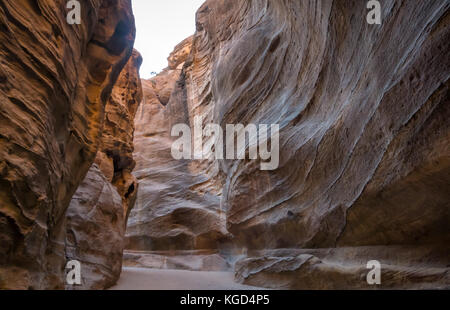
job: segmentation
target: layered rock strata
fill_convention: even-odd
[[[171,250],[182,251],[212,249],[217,249],[217,244],[227,238],[225,223],[219,197],[215,190],[221,188],[208,185],[209,173],[203,169],[207,166],[185,160],[181,162],[172,158],[171,151],[172,142],[171,129],[173,124],[182,123],[189,119],[185,105],[186,96],[182,85],[177,83],[192,45],[192,38],[188,38],[177,46],[169,58],[169,66],[153,79],[143,81],[144,100],[139,108],[135,121],[136,130],[134,143],[135,147],[134,157],[137,163],[134,173],[139,182],[139,190],[135,208],[131,212],[127,230],[127,248],[132,250],[155,251],[164,251]]]
[[[110,287],[116,283],[121,273],[125,230],[128,215],[136,200],[138,185],[131,173],[135,165],[132,155],[133,149],[134,117],[137,109],[142,99],[142,89],[139,76],[139,68],[143,60],[138,52],[134,51],[113,89],[112,94],[106,106],[102,141],[95,162],[73,197],[67,212],[66,255],[68,259],[79,261],[82,267],[82,284],[76,286],[68,285],[67,289],[102,289]]]
[[[101,141],[105,107],[117,78],[131,55],[135,32],[130,0],[102,0],[82,1],[81,24],[70,25],[66,19],[68,12],[65,0],[29,1],[1,0],[0,6],[0,140],[0,288],[28,289],[64,288],[64,268],[66,261],[64,246],[65,234],[65,215],[71,199],[93,162]]]
[[[380,260],[385,288],[449,287],[448,264],[450,183],[449,76],[449,1],[441,0],[423,2],[392,0],[382,1],[382,25],[369,25],[366,18],[368,12],[365,1],[279,1],[209,0],[197,11],[197,28],[190,53],[180,73],[175,73],[170,87],[158,87],[174,68],[143,84],[148,98],[138,114],[136,127],[152,124],[136,136],[137,177],[141,182],[137,208],[130,218],[129,242],[133,249],[198,249],[198,241],[193,237],[211,230],[211,220],[195,221],[206,214],[222,227],[219,231],[232,243],[214,242],[214,246],[231,248],[245,256],[236,265],[236,280],[253,285],[292,288],[368,288],[366,263],[371,260]],[[280,124],[280,165],[275,171],[261,171],[258,161],[234,160],[172,161],[167,127],[180,122],[191,125],[195,116],[203,116],[203,128],[207,123],[228,124]],[[205,213],[205,205],[210,205],[213,212]],[[244,154],[249,151],[247,145],[241,150]]]

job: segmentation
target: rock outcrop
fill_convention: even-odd
[[[198,249],[198,236],[203,235],[201,245],[212,240],[215,247],[227,249],[227,253],[246,254],[236,265],[236,280],[252,285],[292,288],[366,288],[366,263],[371,260],[380,260],[385,288],[450,287],[448,272],[450,180],[449,80],[450,4],[445,0],[423,2],[388,0],[382,2],[382,25],[369,25],[366,20],[366,1],[282,1],[208,0],[197,12],[197,30],[192,42],[191,51],[182,68],[178,62],[160,75],[144,83],[145,101],[137,118],[136,152],[137,176],[141,186],[136,208],[130,217],[128,237],[131,249]],[[275,171],[261,171],[258,161],[232,160],[173,161],[170,152],[170,127],[179,122],[193,125],[194,116],[203,116],[203,128],[208,123],[225,124],[280,124],[280,165]],[[227,242],[210,235],[211,231],[219,231]],[[212,221],[222,228],[212,229]],[[249,152],[248,145],[238,151]]]
[[[105,120],[101,147],[100,166],[105,158],[108,167],[105,172],[107,176],[112,177],[110,181],[117,189],[122,199],[125,220],[127,219],[130,211],[133,207],[137,197],[138,185],[136,178],[131,174],[136,164],[133,158],[134,145],[133,141],[134,137],[134,119],[138,108],[143,98],[143,94],[139,70],[142,63],[142,56],[135,50],[115,85],[111,96],[106,106],[105,113]],[[113,168],[113,176],[110,175],[111,168]]]
[[[117,78],[131,55],[135,32],[130,0],[102,0],[82,1],[81,24],[70,25],[66,19],[68,12],[65,1],[54,0],[42,1],[1,0],[0,5],[0,138],[0,288],[31,289],[64,288],[64,268],[66,261],[64,245],[65,235],[65,215],[71,199],[93,162],[101,141],[105,107]],[[108,197],[113,200],[118,197]]]
[[[116,189],[104,175],[96,164],[94,164],[77,190],[71,202],[67,212],[66,256],[68,260],[77,260],[81,267],[81,285],[66,285],[66,289],[102,289],[112,286],[117,280],[120,274],[122,265],[124,226],[124,216],[122,206],[122,200]]]
[[[220,200],[213,187],[206,191],[208,176],[208,172],[196,163],[185,161],[179,161],[172,158],[171,147],[173,139],[171,133],[172,124],[183,123],[190,117],[185,114],[185,98],[183,86],[177,83],[192,44],[192,38],[188,38],[176,47],[174,52],[169,56],[169,66],[153,79],[142,81],[144,94],[144,99],[137,113],[135,121],[135,159],[137,163],[134,173],[139,182],[139,190],[135,208],[131,212],[127,230],[127,248],[132,250],[155,251],[175,250],[180,251],[212,249],[217,249],[217,244],[227,237],[223,213],[220,209]]]
[[[134,51],[130,59],[120,75],[105,109],[105,118],[101,146],[94,163],[72,199],[66,215],[67,219],[66,253],[67,259],[80,261],[82,268],[82,284],[77,286],[67,285],[67,289],[102,289],[110,287],[116,283],[121,273],[125,230],[128,215],[135,203],[138,186],[136,180],[131,174],[135,164],[132,155],[133,149],[134,117],[139,104],[142,99],[142,89],[139,76],[139,70],[142,60],[138,52]]]

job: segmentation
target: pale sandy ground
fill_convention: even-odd
[[[167,270],[129,267],[124,267],[120,278],[116,286],[112,287],[111,290],[243,290],[262,289],[260,288],[238,284],[233,281],[233,273],[229,272],[212,272],[196,271],[174,270]]]

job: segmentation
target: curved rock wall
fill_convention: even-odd
[[[121,273],[125,231],[128,214],[133,207],[136,199],[138,186],[135,178],[131,174],[135,164],[132,155],[133,150],[134,118],[138,106],[142,99],[142,89],[139,76],[139,69],[143,59],[136,50],[133,53],[115,85],[105,110],[105,118],[101,145],[94,163],[72,199],[66,215],[66,257],[71,260],[78,260],[82,267],[82,285],[68,285],[66,289],[102,289],[110,287],[116,283]]]
[[[448,181],[448,128],[442,117],[448,112],[446,103],[449,71],[448,57],[443,57],[448,36],[448,1],[434,1],[424,4],[401,1],[388,1],[383,4],[383,25],[377,26],[367,25],[364,2],[316,1],[309,3],[294,1],[256,1],[252,3],[240,1],[210,1],[200,10],[197,23],[203,30],[197,32],[196,41],[199,52],[194,54],[193,65],[188,70],[189,80],[199,80],[204,74],[199,71],[205,68],[200,62],[204,54],[213,57],[210,76],[214,121],[218,123],[279,123],[281,127],[280,168],[273,172],[260,172],[254,162],[235,161],[223,163],[222,168],[227,176],[222,203],[226,210],[228,227],[245,245],[254,248],[301,246],[321,247],[334,246],[337,241],[345,244],[357,227],[364,226],[367,231],[354,234],[361,244],[411,243],[427,238],[440,237],[447,221],[445,204],[449,201],[448,191],[440,190]],[[398,232],[398,222],[407,223],[420,216],[422,222]],[[365,216],[366,224],[361,218],[353,220],[364,209],[376,209],[374,216]],[[412,189],[405,194],[404,186],[414,181],[423,192]],[[385,219],[383,213],[389,214],[390,221],[381,228],[374,218]],[[223,27],[222,19],[237,20],[228,27]],[[430,217],[422,215],[425,200]],[[199,85],[190,85],[194,92]],[[408,214],[399,211],[408,208]],[[378,195],[385,200],[373,199]],[[285,235],[292,228],[294,233]],[[435,184],[427,184],[430,178]],[[397,230],[389,234],[388,229]]]
[[[290,288],[368,288],[363,272],[368,260],[378,259],[383,264],[386,287],[448,287],[449,201],[450,167],[449,92],[449,2],[445,0],[425,1],[386,0],[382,2],[382,25],[368,25],[366,1],[208,0],[197,12],[197,29],[190,54],[173,89],[165,88],[163,98],[171,91],[170,99],[146,101],[136,124],[154,124],[136,139],[137,178],[142,181],[135,214],[130,217],[130,238],[140,236],[141,248],[159,248],[156,237],[167,241],[182,235],[193,212],[179,213],[180,205],[190,206],[197,196],[213,197],[218,223],[226,223],[224,234],[232,233],[232,241],[218,246],[235,248],[235,253],[247,254],[236,266],[237,280],[253,285]],[[192,125],[194,116],[203,116],[204,123],[233,124],[280,124],[280,166],[275,171],[260,171],[259,161],[237,160],[174,162],[168,159],[170,167],[154,170],[163,164],[151,162],[156,152],[165,152],[160,158],[171,158],[168,138],[156,148],[151,141],[162,141],[171,125],[182,122]],[[147,93],[156,99],[162,91],[152,86],[169,73],[165,72],[148,83]],[[192,238],[180,239],[177,248],[192,247]],[[197,210],[203,210],[206,199],[202,198]],[[145,242],[143,236],[156,235]],[[201,179],[193,179],[192,172]],[[182,202],[179,197],[190,197]]]
[[[66,1],[48,0],[27,1],[1,0],[0,6],[0,140],[0,288],[63,288],[65,257],[64,249],[65,229],[65,213],[73,195],[95,158],[101,139],[105,106],[119,74],[131,55],[135,32],[130,0],[104,0],[82,1],[81,25],[69,25],[66,20]]]

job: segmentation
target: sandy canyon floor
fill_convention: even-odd
[[[233,281],[233,272],[214,272],[196,271],[174,270],[165,270],[145,268],[124,267],[120,278],[117,284],[110,290],[241,290],[260,289],[260,288],[238,284]]]

